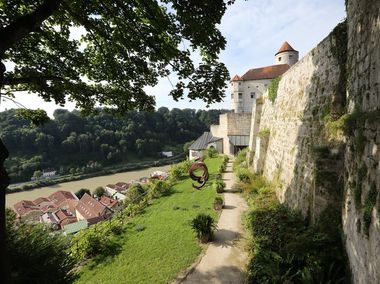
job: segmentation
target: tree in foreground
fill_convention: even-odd
[[[63,105],[67,99],[75,101],[78,108],[86,113],[91,112],[96,104],[110,107],[122,112],[132,109],[149,110],[154,108],[154,98],[144,93],[144,87],[156,85],[160,77],[166,77],[173,71],[178,79],[170,94],[176,100],[180,99],[185,93],[190,100],[199,98],[208,103],[221,101],[229,74],[224,64],[218,62],[218,54],[225,46],[225,40],[217,28],[227,7],[234,0],[202,0],[196,1],[170,0],[134,0],[130,1],[112,0],[71,1],[65,0],[5,0],[0,2],[0,87],[2,99],[13,100],[13,91],[27,91],[36,93],[47,101],[53,100],[58,104]],[[8,151],[0,141],[0,251],[5,251],[5,189],[10,182],[2,164],[8,155]],[[46,113],[42,110],[33,111],[21,109],[20,114],[35,123],[47,121]],[[201,61],[197,66],[193,64],[190,54],[194,50],[200,54]],[[7,278],[4,255],[1,259],[1,274]],[[80,38],[72,36],[75,29],[83,34]],[[12,62],[15,68],[6,70],[6,62]]]
[[[18,222],[15,213],[8,208],[6,214],[7,240],[7,254],[9,258],[11,278],[12,283],[70,283],[74,278],[73,269],[76,263],[74,259],[67,253],[70,246],[68,239],[61,235],[49,234],[48,229],[41,225],[36,226]]]
[[[98,186],[94,191],[94,195],[97,195],[95,196],[100,197],[104,195],[105,194],[105,190],[104,187],[100,186]]]
[[[91,196],[91,192],[90,190],[85,188],[82,188],[79,190],[74,194],[79,198],[77,199],[81,199],[83,196],[83,195],[87,193],[88,194]]]

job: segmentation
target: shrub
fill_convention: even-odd
[[[207,243],[212,237],[213,233],[216,228],[215,220],[209,215],[203,214],[198,214],[191,222],[191,226],[197,235],[197,238],[203,243]]]
[[[215,196],[214,203],[214,209],[217,210],[221,210],[223,207],[224,201],[222,197],[218,196],[216,198]]]
[[[101,186],[97,187],[94,191],[94,195],[97,195],[95,196],[100,197],[105,194],[105,189]]]
[[[220,179],[218,179],[213,182],[213,186],[217,193],[222,193],[224,190],[226,185],[224,181]]]
[[[247,183],[251,182],[252,178],[253,178],[253,174],[248,170],[250,169],[244,168],[240,168],[239,170],[238,168],[237,174],[238,180],[242,182]]]
[[[79,190],[74,194],[79,198],[77,199],[81,199],[84,194],[86,193],[90,195],[91,195],[91,193],[89,189],[87,189],[83,188]]]
[[[146,192],[144,188],[139,183],[135,183],[130,186],[125,194],[129,203],[136,204],[140,202],[143,198]]]
[[[219,168],[219,173],[221,173],[225,172],[226,168],[226,165],[225,164],[221,164]]]
[[[178,165],[172,165],[169,171],[169,176],[171,180],[175,181],[180,179],[183,173],[183,168],[182,170],[181,165],[177,164]]]
[[[68,238],[61,235],[51,234],[43,225],[32,225],[17,221],[15,213],[11,209],[6,209],[6,247],[11,279],[11,283],[72,283],[75,277],[73,270],[76,264],[75,260],[67,251],[70,246]]]
[[[206,157],[210,158],[214,158],[218,156],[219,152],[213,147],[211,147],[207,149],[206,152]]]
[[[155,181],[151,181],[153,182],[150,184],[149,196],[153,198],[158,198],[162,196],[166,196],[170,194],[172,190],[172,188],[171,184],[165,181],[159,180]]]
[[[278,77],[272,80],[268,88],[268,96],[269,100],[273,103],[275,100],[277,96],[277,94],[279,83],[281,79],[281,76]]]

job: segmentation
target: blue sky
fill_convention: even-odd
[[[236,0],[235,4],[229,7],[223,18],[220,28],[227,41],[226,49],[220,55],[221,60],[226,64],[231,76],[235,74],[243,75],[250,68],[272,65],[274,61],[274,55],[286,39],[300,54],[300,59],[321,41],[345,17],[344,0]],[[186,99],[176,102],[167,95],[172,88],[167,78],[161,80],[157,86],[146,89],[147,93],[155,96],[157,107],[165,106],[171,108],[205,108],[205,104],[200,101],[190,102]],[[28,108],[44,108],[50,116],[55,109],[60,107],[52,103],[46,103],[34,95],[24,94],[15,98]],[[212,104],[211,108],[230,108],[229,95],[223,103]],[[15,107],[14,104],[2,102],[0,106],[0,111]],[[73,109],[75,104],[71,102],[65,106],[69,109]]]

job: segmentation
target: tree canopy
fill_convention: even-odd
[[[0,77],[0,87],[4,86],[8,96],[13,92],[24,90],[36,93],[47,101],[53,100],[62,105],[67,99],[76,101],[78,107],[84,111],[91,111],[96,104],[117,108],[121,111],[133,109],[152,110],[155,104],[154,97],[147,95],[144,86],[154,86],[160,77],[165,77],[172,73],[176,74],[178,80],[170,94],[176,101],[185,95],[192,100],[201,99],[208,104],[221,101],[229,75],[225,65],[218,60],[218,53],[225,48],[226,41],[217,28],[226,9],[234,1],[212,0],[187,1],[183,0],[134,0],[130,1],[112,0],[71,1],[59,0],[5,0],[0,2],[0,58],[3,72],[5,68],[4,62],[12,61],[15,65],[14,70],[6,70]],[[197,66],[193,62],[190,53],[194,51],[200,54],[201,61]],[[74,37],[79,32],[81,37]]]

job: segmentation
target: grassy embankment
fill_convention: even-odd
[[[277,177],[271,184],[262,176],[252,174],[246,165],[244,152],[235,159],[235,170],[239,181],[236,187],[241,190],[248,201],[249,209],[246,215],[246,226],[251,235],[248,243],[250,258],[248,269],[248,283],[341,283],[349,283],[349,275],[346,265],[346,261],[341,240],[341,224],[339,212],[332,208],[328,208],[320,215],[320,219],[313,225],[309,224],[307,220],[302,217],[300,213],[287,207],[279,202],[275,194],[275,190],[280,184]]]
[[[195,237],[195,233],[191,230],[190,221],[199,213],[206,213],[216,218],[217,214],[212,208],[214,199],[217,194],[212,187],[212,182],[216,177],[219,168],[222,163],[222,157],[205,160],[210,173],[210,179],[202,190],[194,190],[191,185],[192,181],[187,175],[173,185],[174,193],[154,200],[153,204],[147,207],[142,214],[134,217],[125,225],[126,231],[116,240],[121,247],[120,251],[114,256],[91,260],[81,269],[77,283],[166,283],[176,277],[178,273],[192,264],[202,250]],[[138,231],[137,228],[144,228]]]

